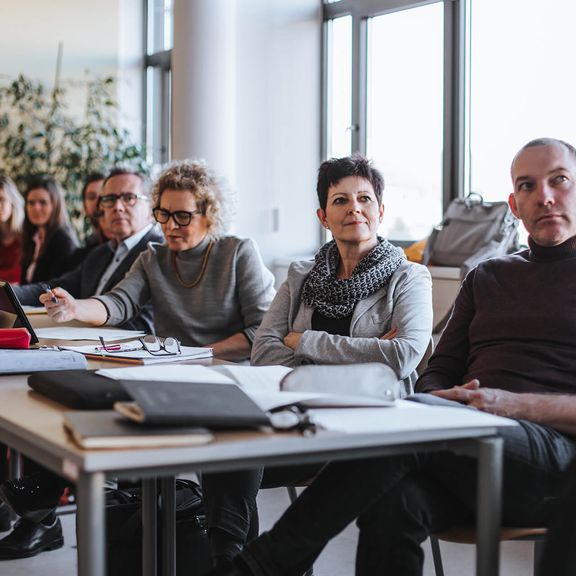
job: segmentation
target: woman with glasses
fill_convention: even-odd
[[[22,239],[23,250],[22,259],[21,285],[39,282],[57,277],[70,269],[70,258],[78,246],[77,238],[70,225],[65,205],[64,193],[59,183],[52,176],[35,176],[29,180],[24,194],[25,206],[25,215]]]
[[[24,201],[15,184],[9,177],[0,174],[0,280],[16,283],[20,282],[21,234],[22,224],[24,216]]]
[[[256,335],[251,360],[256,365],[349,364],[377,362],[388,365],[404,385],[404,394],[410,394],[416,379],[416,369],[430,342],[432,323],[431,278],[425,267],[407,261],[402,251],[377,234],[385,212],[382,200],[384,184],[382,175],[362,155],[327,160],[319,168],[317,182],[318,208],[317,215],[322,226],[330,231],[333,239],[322,246],[313,261],[294,262],[290,267],[287,279],[280,288]],[[215,574],[242,574],[235,567],[225,568],[228,561],[241,551],[247,541],[258,533],[256,499],[261,484],[268,487],[299,483],[314,476],[322,467],[315,465],[203,475],[206,515],[214,564],[220,568]],[[310,522],[320,522],[310,510]],[[354,393],[354,382],[350,382],[350,393]]]
[[[159,177],[153,193],[153,215],[162,228],[166,244],[153,244],[140,256],[126,276],[111,292],[85,300],[76,300],[63,290],[54,289],[55,303],[48,294],[41,297],[51,317],[60,322],[76,319],[95,325],[118,325],[137,314],[140,307],[150,300],[154,311],[156,333],[162,337],[172,337],[186,345],[213,347],[215,357],[235,361],[248,360],[254,335],[274,296],[273,277],[263,264],[254,241],[225,234],[232,209],[230,198],[226,198],[223,185],[210,169],[198,161],[173,162]]]

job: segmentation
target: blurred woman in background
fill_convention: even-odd
[[[78,246],[78,240],[70,225],[65,205],[63,189],[52,176],[35,176],[29,180],[24,196],[25,200],[25,217],[23,229],[23,247],[21,280],[22,284],[38,282],[59,276],[69,269],[70,257]]]
[[[22,224],[24,217],[24,201],[15,184],[9,177],[0,174],[0,280],[16,283],[20,281],[21,238]]]

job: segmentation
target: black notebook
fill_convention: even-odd
[[[70,408],[90,410],[112,409],[115,402],[120,401],[130,400],[130,397],[124,388],[118,381],[97,375],[94,371],[80,370],[64,370],[55,372],[41,372],[33,374],[28,377],[28,385],[37,392]]]
[[[183,382],[168,382],[130,381],[126,380],[121,382],[129,396],[133,398],[133,403],[118,402],[113,408],[130,418],[145,425],[176,425],[205,426],[209,428],[252,428],[270,425],[269,416],[235,384],[210,384]]]

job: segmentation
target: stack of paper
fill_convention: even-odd
[[[157,355],[153,355],[143,349],[112,352],[104,351],[101,346],[89,345],[83,346],[61,346],[60,350],[68,350],[78,352],[89,358],[96,359],[104,359],[108,361],[114,361],[132,364],[148,365],[181,362],[188,360],[212,357],[212,348],[181,346],[181,353],[174,355],[160,353]],[[166,380],[166,372],[164,378]]]

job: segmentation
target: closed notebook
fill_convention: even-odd
[[[97,375],[94,371],[82,370],[65,370],[56,372],[41,372],[33,374],[28,377],[28,385],[37,392],[70,408],[92,410],[112,409],[116,401],[130,400],[130,396],[118,381]]]
[[[269,417],[248,395],[235,384],[203,384],[205,383],[142,381],[126,380],[121,382],[127,392],[134,399],[133,403],[116,403],[114,408],[131,419],[146,425],[197,425],[212,428],[251,428],[270,425]]]
[[[171,446],[185,446],[206,444],[214,438],[206,428],[192,427],[162,427],[158,428],[150,427],[145,427],[126,419],[113,410],[104,410],[102,411],[73,411],[64,413],[64,426],[78,445],[83,448],[88,449],[123,448],[151,448]]]

